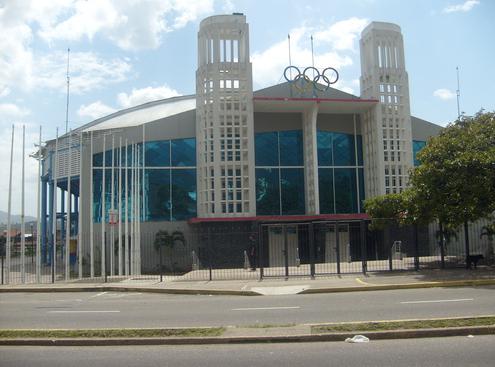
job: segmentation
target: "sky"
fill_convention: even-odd
[[[55,138],[56,127],[65,132],[67,73],[67,49],[70,48],[70,79],[69,128],[74,128],[115,111],[153,100],[194,93],[197,62],[197,33],[200,21],[210,15],[240,12],[245,14],[250,28],[250,49],[255,90],[282,82],[283,69],[289,64],[287,35],[290,34],[292,65],[311,66],[311,35],[314,40],[315,66],[321,69],[330,66],[336,68],[341,76],[336,88],[358,95],[360,70],[359,51],[360,32],[371,21],[393,22],[401,27],[405,45],[406,68],[409,76],[411,111],[413,115],[443,126],[457,118],[456,87],[456,66],[460,72],[461,111],[469,116],[482,109],[495,110],[495,70],[494,65],[495,1],[489,0],[311,0],[67,0],[0,0],[0,171],[0,210],[7,210],[11,128],[15,124],[12,213],[20,213],[21,197],[22,125],[26,130],[26,214],[35,215],[37,162],[27,156],[34,151],[34,143],[38,141],[39,125],[43,127],[43,140]]]

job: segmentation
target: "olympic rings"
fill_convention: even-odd
[[[285,68],[283,75],[287,82],[288,82],[301,92],[305,92],[314,89],[321,91],[327,91],[331,85],[336,83],[339,79],[339,75],[336,69],[329,67],[325,68],[321,73],[317,68],[311,66],[304,69],[302,73],[298,67],[291,65]],[[296,74],[292,77],[293,72]]]

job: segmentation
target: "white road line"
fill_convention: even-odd
[[[59,311],[47,311],[47,313],[120,313],[120,310],[61,310]]]
[[[90,297],[88,298],[92,298],[101,296],[107,293],[106,290],[105,292],[101,292],[97,294]]]
[[[240,308],[232,309],[232,311],[242,311],[261,310],[273,310],[292,309],[299,309],[302,307],[298,306],[286,306],[284,307],[267,307],[249,308]]]
[[[464,299],[457,299],[439,300],[434,300],[416,301],[409,301],[399,302],[402,304],[411,304],[430,303],[436,303],[453,302],[457,302],[472,301],[475,299],[471,298],[468,298]]]

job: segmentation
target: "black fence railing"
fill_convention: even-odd
[[[392,221],[382,230],[370,230],[368,221],[321,221],[319,222],[264,224],[212,224],[190,227],[175,239],[171,237],[161,242],[156,240],[156,233],[142,232],[139,237],[140,241],[122,238],[120,250],[117,236],[106,233],[104,243],[100,230],[93,233],[93,252],[88,234],[83,234],[81,274],[77,257],[77,242],[71,241],[67,268],[65,240],[60,239],[54,252],[53,245],[41,250],[40,269],[37,275],[35,243],[26,244],[23,263],[20,248],[16,243],[11,246],[10,270],[8,274],[8,283],[48,283],[68,280],[88,282],[176,281],[199,280],[261,279],[275,277],[315,277],[351,273],[471,267],[494,266],[493,244],[489,238],[480,238],[480,225],[468,226],[469,248],[466,244],[464,227],[453,233],[447,233],[438,225],[399,227]],[[6,260],[0,253],[2,284],[7,282]]]

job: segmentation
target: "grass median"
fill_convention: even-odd
[[[0,329],[0,338],[82,338],[147,338],[180,337],[214,337],[221,336],[225,330],[223,327],[215,327],[213,328],[168,328],[161,329],[157,328],[143,329],[76,329],[72,330],[68,329]]]
[[[338,323],[333,324],[315,325],[311,326],[311,333],[316,334],[331,333],[346,332],[387,331],[411,329],[423,329],[440,328],[463,327],[486,326],[495,326],[495,316],[485,316],[483,317],[457,318],[439,319],[416,320],[394,321],[364,322]]]

